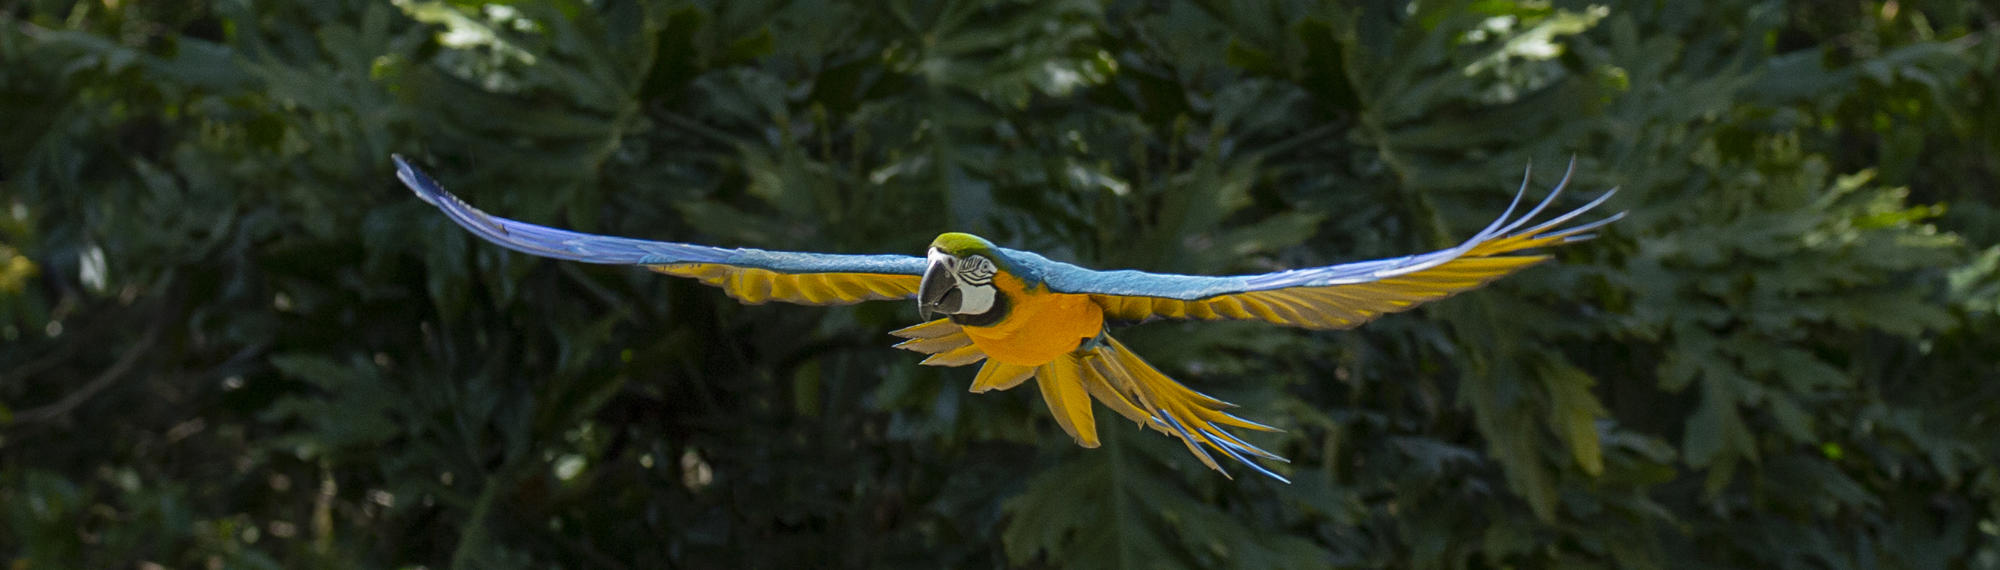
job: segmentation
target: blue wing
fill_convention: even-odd
[[[454,222],[483,239],[514,250],[538,256],[591,263],[641,265],[666,274],[693,278],[718,287],[744,302],[759,303],[771,300],[818,305],[851,303],[868,300],[903,299],[913,296],[927,263],[923,258],[904,255],[852,255],[770,251],[745,248],[737,249],[579,233],[492,216],[473,207],[448,192],[400,156],[393,156],[399,179],[426,202],[436,206]]]
[[[1590,232],[1623,217],[1623,212],[1596,221],[1567,227],[1560,226],[1602,204],[1616,192],[1616,188],[1578,208],[1531,227],[1523,227],[1545,209],[1566,186],[1574,169],[1573,160],[1569,172],[1542,202],[1518,218],[1512,216],[1527,188],[1526,180],[1505,213],[1468,240],[1452,248],[1415,255],[1253,275],[1205,276],[1147,273],[1133,270],[1097,271],[1055,261],[1030,252],[1004,250],[1027,281],[1044,283],[1054,292],[1092,295],[1111,318],[1140,321],[1158,318],[1253,319],[1306,328],[1349,328],[1385,313],[1399,311],[1481,285],[1548,258],[1541,255],[1504,255],[1528,249],[1589,239]]]

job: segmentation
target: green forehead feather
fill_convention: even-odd
[[[935,239],[930,246],[953,256],[962,256],[974,253],[981,253],[990,251],[994,247],[992,243],[982,238],[970,234],[953,232],[942,234]]]

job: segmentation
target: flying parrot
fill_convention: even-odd
[[[1206,276],[1094,270],[1003,247],[965,232],[938,235],[923,255],[854,255],[738,249],[578,233],[488,215],[457,198],[399,156],[394,156],[400,181],[467,231],[496,244],[532,255],[591,263],[639,265],[667,275],[696,279],[748,304],[776,301],[809,305],[846,305],[864,301],[916,299],[923,323],[890,333],[906,340],[894,346],[930,355],[919,364],[958,367],[984,362],[971,382],[971,393],[1010,389],[1033,379],[1058,425],[1083,448],[1099,446],[1092,400],[1139,424],[1177,438],[1206,466],[1229,476],[1209,450],[1280,481],[1285,479],[1251,459],[1286,460],[1230,434],[1226,427],[1269,432],[1277,429],[1228,413],[1235,406],[1193,390],[1166,376],[1107,333],[1107,322],[1133,323],[1157,319],[1254,320],[1310,329],[1342,329],[1479,286],[1547,259],[1547,255],[1519,255],[1522,250],[1589,239],[1592,231],[1624,216],[1622,212],[1588,223],[1562,226],[1611,198],[1615,188],[1580,207],[1533,226],[1523,227],[1550,205],[1570,180],[1568,172],[1545,199],[1518,218],[1512,216],[1527,191],[1526,179],[1503,215],[1456,247],[1416,255],[1250,275]]]

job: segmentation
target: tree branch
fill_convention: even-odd
[[[127,349],[117,361],[79,389],[54,403],[16,413],[14,423],[32,423],[52,420],[67,414],[106,388],[136,365],[140,358],[156,344],[166,320],[155,320],[140,340]]]

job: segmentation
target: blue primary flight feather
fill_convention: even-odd
[[[611,264],[664,265],[691,263],[709,263],[762,269],[784,273],[853,273],[921,275],[927,267],[925,258],[905,255],[853,255],[771,251],[747,248],[733,249],[682,243],[645,240],[573,232],[489,215],[473,207],[446,191],[432,179],[412,166],[400,156],[393,156],[399,179],[422,199],[443,211],[451,220],[484,239],[514,250],[540,256],[591,263]]]

